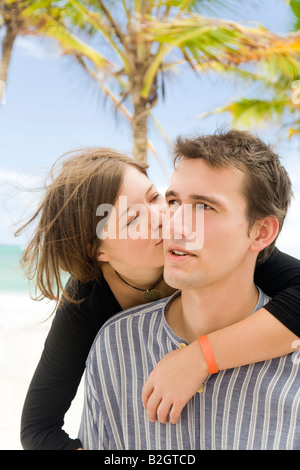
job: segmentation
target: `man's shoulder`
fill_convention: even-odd
[[[112,316],[101,328],[95,338],[85,365],[90,366],[94,363],[103,362],[107,362],[107,356],[109,353],[111,358],[112,351],[118,351],[123,348],[124,344],[135,342],[138,338],[146,340],[146,336],[149,334],[149,330],[155,325],[162,323],[164,318],[163,311],[170,298],[166,298],[147,304],[140,305],[123,311]],[[118,354],[112,357],[118,357]]]
[[[117,323],[123,322],[125,323],[131,319],[135,317],[142,317],[150,315],[156,311],[163,311],[165,306],[168,301],[168,297],[157,301],[146,304],[139,305],[125,310],[114,315],[104,324],[101,330],[108,328]]]
[[[163,318],[163,312],[165,307],[171,298],[169,297],[151,303],[139,305],[120,312],[112,316],[102,327],[99,331],[95,339],[94,343],[102,341],[100,340],[113,331],[117,331],[120,336],[126,331],[130,322],[130,327],[137,328],[143,323],[143,325],[155,321],[161,321]]]

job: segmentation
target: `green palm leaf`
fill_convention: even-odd
[[[298,0],[285,0],[290,4],[291,8],[291,9],[295,17],[294,26],[294,30],[299,30],[300,28],[300,1]]]
[[[259,126],[274,122],[280,123],[283,114],[290,116],[292,123],[281,127],[287,127],[287,134],[288,138],[292,137],[300,134],[300,128],[299,109],[293,106],[290,97],[283,96],[267,100],[258,99],[254,98],[250,99],[242,98],[227,105],[214,110],[213,112],[205,113],[196,117],[200,119],[204,118],[213,113],[229,113],[231,117],[233,126],[237,128],[256,128]]]

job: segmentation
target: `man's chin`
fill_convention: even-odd
[[[185,283],[183,277],[182,273],[175,273],[173,269],[171,270],[169,270],[165,268],[164,273],[164,278],[166,283],[171,287],[177,289],[181,289],[183,285],[186,285],[186,280]]]

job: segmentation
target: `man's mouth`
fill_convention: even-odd
[[[191,252],[181,248],[182,247],[171,245],[168,248],[168,252],[170,256],[178,258],[183,258],[191,256],[193,256],[195,255]]]
[[[171,250],[171,252],[173,255],[180,256],[186,256],[189,254],[186,252],[181,251],[177,250]]]

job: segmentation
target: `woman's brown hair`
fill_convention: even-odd
[[[16,231],[16,237],[35,222],[33,234],[22,255],[21,262],[29,279],[35,279],[35,299],[47,298],[58,302],[64,289],[64,279],[66,272],[79,281],[86,282],[92,281],[98,278],[101,271],[100,265],[96,258],[96,253],[100,243],[96,233],[97,224],[101,219],[96,214],[97,207],[102,203],[114,205],[122,184],[127,165],[133,166],[145,175],[147,166],[139,163],[129,157],[109,148],[96,147],[73,152],[60,157],[52,167],[46,179],[45,194],[34,215]],[[64,292],[68,300],[74,300]]]

